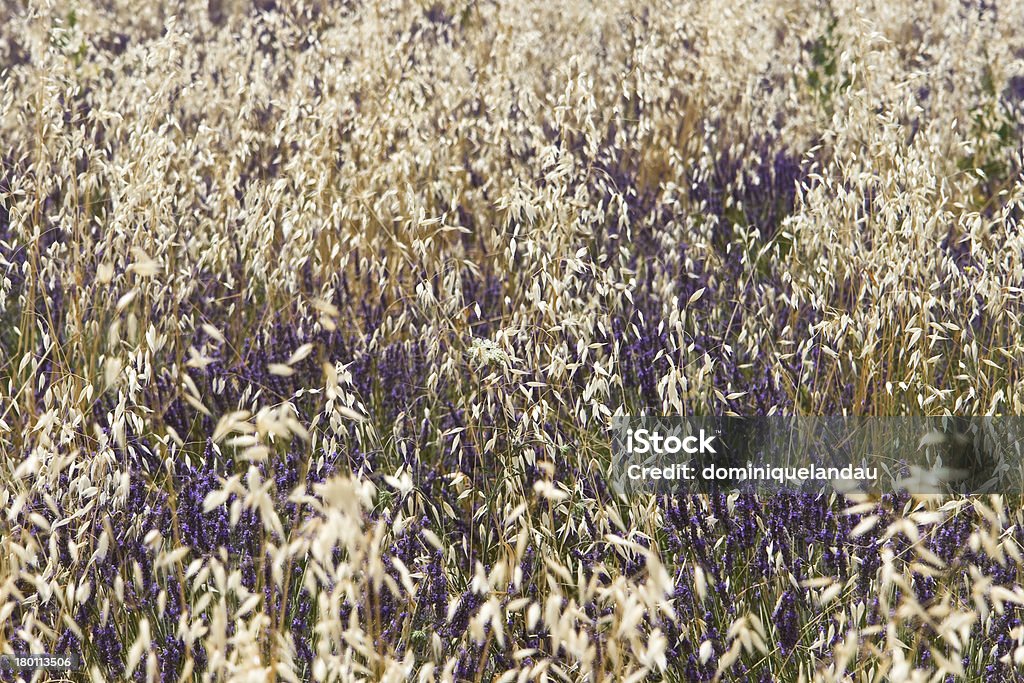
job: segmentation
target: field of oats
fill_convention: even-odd
[[[617,496],[608,488],[608,424],[614,415],[1024,415],[1024,176],[1024,4],[1014,0],[643,2],[220,0],[8,0],[0,19],[0,652],[80,652],[85,667],[67,677],[39,672],[33,680],[490,682],[563,681],[1024,681],[1024,518],[1019,497]]]

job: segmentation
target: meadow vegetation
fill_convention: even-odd
[[[848,498],[792,495],[616,496],[607,487],[608,423],[614,415],[986,415],[1023,413],[1024,295],[1024,3],[1008,0],[641,2],[221,0],[11,0],[0,11],[0,652],[82,652],[90,681],[847,681],[1013,680],[1024,677],[1024,514],[1013,496]]]

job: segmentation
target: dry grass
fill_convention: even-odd
[[[615,498],[603,487],[609,417],[621,414],[1018,414],[1024,411],[1021,334],[1024,84],[1024,5],[1016,2],[771,3],[567,3],[231,1],[152,3],[29,1],[0,10],[0,510],[0,650],[80,648],[94,680],[613,681],[770,678],[777,680],[1000,680],[1024,664],[1019,506],[1009,499],[809,501],[835,538],[806,537],[772,500]]]

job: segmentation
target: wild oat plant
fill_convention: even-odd
[[[581,2],[462,0],[8,0],[0,19],[0,652],[80,652],[84,666],[72,674],[2,671],[3,680],[264,681],[1024,681],[1024,511],[1010,497],[617,495],[608,487],[608,424],[614,415],[988,415],[1024,413],[1024,230],[1024,4],[1016,0]]]

